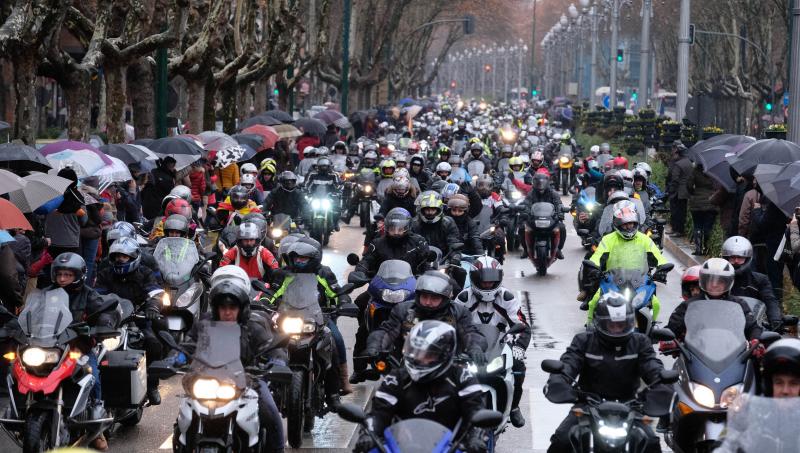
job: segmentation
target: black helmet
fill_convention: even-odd
[[[114,241],[122,237],[136,238],[136,232],[135,228],[131,223],[123,221],[116,221],[108,231],[106,237],[107,241],[109,245]]]
[[[240,285],[229,279],[225,279],[220,281],[212,287],[208,297],[213,319],[219,320],[219,307],[225,305],[234,305],[239,307],[238,323],[244,323],[249,317],[249,306],[250,302],[249,293]]]
[[[251,212],[246,215],[242,218],[243,222],[255,223],[258,227],[261,235],[260,240],[263,240],[266,234],[268,226],[268,223],[266,219],[263,214],[259,213]]]
[[[243,186],[237,185],[230,189],[229,196],[232,207],[236,210],[242,209],[247,206],[249,197],[249,190]]]
[[[423,383],[428,382],[444,374],[451,366],[457,347],[457,335],[454,327],[444,322],[435,320],[422,320],[412,327],[404,342],[403,351],[404,365],[411,379],[415,382]]]
[[[475,157],[479,156],[483,153],[484,149],[482,144],[478,142],[473,142],[470,146],[470,153]],[[474,152],[477,151],[477,153]]]
[[[600,336],[601,340],[605,341],[612,345],[620,345],[625,343],[634,331],[635,325],[635,316],[633,308],[631,304],[625,296],[617,292],[612,291],[604,294],[597,303],[593,317],[593,323],[596,331]]]
[[[620,191],[624,190],[625,185],[623,179],[616,173],[607,173],[604,178],[604,189],[607,193],[610,188],[614,188]]]
[[[170,231],[175,231],[179,233],[180,237],[188,238],[190,230],[190,226],[188,220],[183,215],[177,214],[172,214],[165,220],[163,228],[165,237],[168,237]]]
[[[303,237],[293,242],[287,250],[285,262],[292,272],[316,273],[321,264],[322,252],[321,245],[315,240],[307,237]]]
[[[785,338],[777,341],[768,347],[761,361],[762,373],[762,384],[764,395],[773,397],[773,376],[776,374],[787,374],[800,377],[800,339],[794,338]]]
[[[74,282],[64,288],[66,291],[77,291],[83,287],[86,277],[87,266],[84,259],[78,254],[70,252],[66,252],[58,255],[53,262],[51,268],[51,279],[54,284],[56,283],[56,275],[59,270],[64,270],[73,272],[75,276]]]
[[[386,235],[387,241],[394,243],[398,243],[407,237],[411,225],[412,217],[410,213],[404,208],[397,207],[390,210],[387,214],[384,220],[384,228]]]
[[[549,177],[545,174],[541,173],[535,173],[533,179],[533,187],[537,192],[542,193],[548,189],[550,185],[550,181]]]
[[[343,151],[345,152],[341,154],[345,154],[347,151],[347,146],[345,142],[341,141],[338,141],[334,143],[333,148],[334,152],[339,155],[339,151]]]
[[[434,271],[427,271],[417,279],[415,291],[416,295],[415,300],[415,307],[416,311],[422,314],[430,316],[446,310],[452,296],[453,286],[449,277],[440,272]],[[434,308],[428,308],[421,305],[419,297],[423,294],[440,295],[443,299],[439,306]]]
[[[141,261],[141,252],[138,244],[136,240],[129,238],[121,238],[113,243],[109,249],[109,260],[112,266],[113,272],[118,275],[127,275],[136,271]],[[118,259],[125,255],[128,259],[123,262]]]
[[[331,161],[328,157],[324,157],[317,160],[316,165],[316,169],[318,173],[324,175],[329,173],[331,169],[332,165]]]
[[[261,232],[257,224],[250,222],[246,222],[239,225],[237,232],[237,237],[236,242],[240,253],[245,257],[250,257],[254,256],[258,249],[262,237]],[[251,239],[255,241],[253,245],[249,245],[245,246],[242,241]]]
[[[487,174],[479,176],[476,182],[476,190],[481,197],[485,199],[491,195],[494,183],[494,182],[491,176]]]
[[[298,177],[293,172],[289,171],[285,171],[280,174],[279,179],[280,184],[283,189],[290,192],[294,190],[296,186]]]
[[[422,156],[416,155],[411,157],[409,164],[413,167],[414,165],[423,166],[424,166],[424,160]]]

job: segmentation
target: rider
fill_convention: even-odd
[[[371,172],[377,175],[381,172],[380,171],[377,165],[378,155],[376,151],[375,145],[368,145],[365,151],[364,158],[360,161],[358,171],[359,174]]]
[[[257,178],[255,174],[251,173],[244,173],[240,178],[240,185],[247,190],[249,199],[259,207],[263,202],[263,193],[257,186]],[[253,165],[251,164],[245,164],[248,165]]]
[[[257,183],[261,192],[269,192],[276,187],[276,183],[275,178],[277,167],[275,160],[271,159],[264,159],[260,165],[260,172],[257,179]]]
[[[440,194],[432,191],[427,191],[420,195],[418,213],[411,225],[411,231],[423,237],[429,246],[433,246],[439,248],[444,256],[456,253],[464,245],[460,240],[459,230],[454,220],[448,216],[445,216],[442,198]],[[451,256],[452,260],[456,262],[460,261],[460,257]]]
[[[385,215],[391,210],[395,208],[402,208],[410,212],[414,210],[414,203],[417,196],[416,190],[412,185],[409,179],[405,177],[400,176],[394,178],[393,183],[387,190],[380,208],[380,214]]]
[[[327,157],[322,157],[317,160],[315,172],[311,173],[306,179],[306,187],[309,194],[316,195],[323,193],[326,195],[335,196],[339,193],[339,188],[342,186],[338,175],[332,171],[332,161]],[[339,210],[335,208],[332,212],[333,216],[332,222],[334,231],[339,231]]]
[[[190,203],[182,198],[177,198],[173,197],[170,201],[167,202],[164,211],[164,216],[156,221],[153,226],[151,233],[148,239],[151,243],[156,241],[164,235],[163,227],[165,222],[168,217],[174,214],[180,214],[190,220],[192,219],[192,208]]]
[[[750,297],[761,301],[766,305],[767,316],[772,330],[779,329],[782,325],[781,303],[775,296],[768,277],[764,274],[755,271],[752,266],[753,256],[753,247],[749,240],[740,236],[732,236],[723,243],[721,251],[721,257],[731,263],[735,270],[735,279],[731,294],[741,297]]]
[[[684,301],[697,297],[701,294],[699,283],[701,265],[696,265],[690,267],[685,270],[681,280],[681,293]]]
[[[558,247],[556,254],[557,259],[565,259],[562,251],[565,244],[566,236],[566,229],[564,223],[564,214],[562,211],[562,206],[560,196],[557,192],[550,187],[550,177],[542,173],[536,173],[533,179],[533,190],[530,191],[522,205],[529,209],[535,203],[543,202],[552,204],[559,221],[558,228],[560,235]]]
[[[761,382],[763,395],[777,398],[795,398],[800,396],[800,339],[794,338],[785,338],[777,341],[768,347],[761,361]]]
[[[423,157],[419,155],[416,155],[410,158],[410,175],[416,179],[421,188],[427,189],[430,182],[432,176],[430,172],[426,169],[424,165],[424,161]]]
[[[305,208],[307,203],[302,191],[296,190],[298,177],[291,171],[283,171],[279,177],[279,186],[274,189],[266,196],[263,206],[264,212],[268,212],[274,215],[280,213],[288,215],[297,223],[302,223],[302,213],[305,212]]]
[[[222,225],[227,225],[236,216],[242,217],[252,212],[262,212],[258,204],[250,198],[250,190],[241,185],[236,185],[230,189],[226,198],[223,202],[219,203],[217,210],[217,217]]]
[[[483,173],[487,174],[492,170],[492,165],[491,160],[484,155],[484,149],[483,145],[479,142],[475,142],[470,145],[470,155],[464,164],[468,166],[470,162],[475,161],[479,161],[484,164]]]
[[[551,375],[545,388],[545,395],[554,390],[574,392],[572,379],[576,379],[582,391],[595,394],[603,400],[629,401],[635,398],[642,379],[649,384],[659,379],[663,365],[656,355],[650,339],[646,335],[634,331],[635,319],[633,307],[626,297],[616,292],[604,294],[597,305],[593,330],[579,333],[573,338],[572,342],[560,359],[564,366],[563,373]],[[579,422],[578,416],[572,410],[552,436],[548,453],[558,453],[571,451],[570,432]],[[644,431],[647,441],[645,453],[661,452],[658,438],[648,425],[637,419],[635,424]]]
[[[525,352],[530,344],[531,336],[531,330],[520,303],[512,292],[502,286],[503,272],[502,266],[495,258],[484,256],[476,260],[472,265],[470,273],[471,288],[463,290],[455,300],[464,304],[472,312],[473,322],[477,324],[487,324],[496,326],[501,332],[516,324],[522,324],[526,328],[511,341],[513,358],[514,388],[510,417],[513,426],[518,428],[524,426],[525,420],[519,407],[519,403],[522,396],[526,370],[525,361]]]
[[[451,150],[447,145],[442,145],[437,149],[438,160],[432,161],[430,165],[432,169],[437,169],[439,164],[443,163],[447,163],[451,155]]]
[[[240,267],[246,271],[249,277],[264,281],[269,281],[273,270],[278,269],[278,262],[270,251],[261,244],[262,240],[262,235],[260,230],[256,223],[246,222],[239,225],[237,230],[236,245],[227,250],[220,262],[220,266],[233,265]]]
[[[461,241],[464,245],[463,252],[469,255],[483,255],[484,252],[480,235],[476,221],[466,215],[469,208],[469,200],[464,194],[454,194],[449,199],[447,203],[448,213],[455,223],[459,230]]]
[[[460,426],[459,420],[469,420],[479,410],[483,408],[482,394],[477,379],[465,368],[453,364],[460,340],[454,327],[438,320],[424,320],[411,327],[402,349],[403,366],[392,370],[382,380],[373,398],[367,426],[382,440],[384,431],[397,419],[423,418],[437,422],[454,431]],[[466,451],[470,453],[486,451],[486,447],[481,438],[481,430],[473,429],[467,437]],[[367,452],[376,447],[370,433],[362,432],[353,451]]]

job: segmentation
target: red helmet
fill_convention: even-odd
[[[620,155],[620,156],[615,157],[613,160],[613,164],[615,168],[620,169],[627,169],[628,167],[628,162],[627,158],[624,157]]]
[[[188,219],[192,219],[192,209],[190,204],[185,200],[181,198],[176,198],[178,199],[174,199],[168,203],[165,209],[165,216],[168,217],[171,215],[176,214],[182,215]]]
[[[701,266],[695,265],[687,268],[682,277],[681,282],[682,295],[684,300],[687,300],[692,297],[691,292],[691,287],[695,286],[699,288],[699,284],[700,272]]]

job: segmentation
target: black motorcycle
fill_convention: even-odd
[[[528,216],[525,225],[525,240],[529,258],[536,269],[538,275],[542,276],[546,275],[548,267],[554,263],[556,259],[557,248],[559,241],[558,217],[553,204],[545,202],[539,202],[533,204],[528,212]]]

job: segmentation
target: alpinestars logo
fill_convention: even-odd
[[[416,407],[413,411],[414,415],[420,415],[426,412],[436,413],[436,406],[449,398],[449,396],[437,397],[429,396],[427,400]]]

